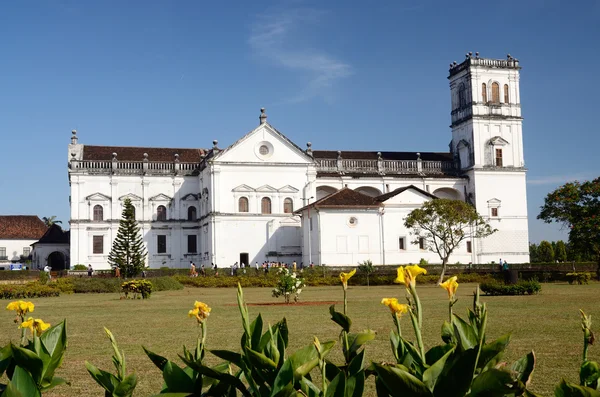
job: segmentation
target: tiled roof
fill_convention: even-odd
[[[63,231],[61,227],[57,224],[53,224],[50,228],[48,228],[44,234],[35,244],[70,244],[70,231]]]
[[[44,223],[39,217],[30,215],[6,215],[4,216],[0,216],[0,239],[16,239],[37,240],[42,237],[47,230],[47,228]]]
[[[358,192],[349,188],[344,188],[319,200],[294,212],[297,213],[302,212],[306,207],[321,208],[376,208],[382,206],[374,198]]]
[[[431,198],[436,199],[437,197],[430,193],[413,185],[409,185],[409,186],[399,188],[387,193],[381,195],[374,198],[377,202],[383,202],[405,191],[410,189],[418,191],[418,192],[427,196]]]
[[[419,156],[416,153],[420,153],[420,158],[424,161],[453,161],[453,155],[450,153],[442,152],[397,152],[381,151],[382,160],[417,160]],[[378,151],[341,151],[341,155],[342,159],[362,159],[366,160],[370,159],[374,160],[378,159]],[[313,157],[316,159],[337,159],[338,155],[337,151],[313,150]]]
[[[161,148],[145,147],[131,147],[109,146],[93,146],[85,145],[83,148],[83,160],[103,160],[105,161],[112,160],[112,153],[116,153],[118,161],[142,161],[144,158],[144,153],[148,153],[148,161],[172,162],[175,158],[175,154],[178,154],[180,162],[199,163],[201,160],[201,155],[208,151],[204,149]]]

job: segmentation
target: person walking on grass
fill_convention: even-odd
[[[88,277],[92,277],[93,273],[93,269],[91,264],[89,264],[88,267],[87,271],[88,275]]]
[[[206,277],[206,273],[204,264],[202,262],[201,267],[201,268],[200,272],[202,276],[202,277]]]
[[[117,265],[115,268],[115,277],[119,279],[121,276],[120,269]]]

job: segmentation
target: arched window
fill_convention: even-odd
[[[167,217],[167,214],[166,207],[162,205],[161,205],[157,207],[156,218],[157,221],[166,221]]]
[[[492,83],[492,102],[495,103],[500,103],[499,85],[497,82],[493,82],[495,83]]]
[[[504,103],[508,104],[509,102],[509,87],[506,83],[504,86]]]
[[[188,209],[188,215],[187,217],[188,221],[196,221],[197,219],[197,211],[195,206],[190,206]]]
[[[487,103],[487,86],[484,82],[482,85],[482,99],[483,103]]]
[[[93,220],[96,221],[103,221],[103,207],[100,205],[95,205],[93,209]]]
[[[462,82],[459,87],[458,93],[459,101],[459,108],[462,108],[466,106],[466,89],[464,84]]]
[[[261,200],[261,213],[264,214],[271,214],[271,199],[267,197],[263,197]]]
[[[292,213],[293,211],[293,200],[290,198],[285,198],[284,203],[284,213]]]
[[[249,205],[248,198],[246,197],[240,197],[238,201],[238,212],[242,212],[245,213],[249,212]]]

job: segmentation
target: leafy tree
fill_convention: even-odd
[[[421,208],[413,210],[405,220],[405,227],[414,230],[410,233],[415,237],[414,244],[419,244],[419,239],[424,238],[425,246],[431,251],[437,253],[442,261],[442,270],[439,281],[441,283],[443,279],[449,257],[462,241],[477,238],[487,237],[496,231],[482,218],[474,207],[462,201],[445,199],[435,199],[425,203]]]
[[[600,280],[600,177],[593,180],[581,183],[576,181],[565,184],[547,195],[538,217],[547,223],[558,222],[569,229],[569,244],[578,250],[591,251],[598,265],[597,274]]]
[[[358,270],[366,275],[367,279],[367,286],[369,286],[369,280],[370,274],[374,272],[374,267],[371,260],[369,259],[362,262],[359,262],[358,266]]]
[[[54,224],[62,224],[62,221],[55,219],[58,217],[53,215],[54,216],[47,217],[43,217],[42,220],[48,228]]]
[[[540,262],[547,263],[554,262],[554,251],[550,242],[543,240],[540,244],[538,248],[538,258]]]
[[[566,247],[565,243],[561,240],[560,240],[556,243],[555,256],[555,260],[556,260],[560,262],[566,262],[567,260],[567,256]]]
[[[123,277],[134,277],[141,273],[145,265],[146,251],[140,231],[140,228],[135,219],[135,210],[129,198],[124,200],[124,207],[117,234],[112,247],[108,260],[109,264],[113,267],[119,267]]]
[[[529,246],[530,263],[535,263],[539,262],[538,247],[539,246],[534,243],[530,243]]]

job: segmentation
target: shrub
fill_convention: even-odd
[[[51,283],[51,287],[58,289],[61,293],[65,293],[70,294],[74,293],[74,287],[73,278],[63,277],[62,278],[58,278]]]
[[[49,279],[49,274],[45,271],[40,271],[39,273],[38,282],[39,280],[40,284],[45,285],[48,283]]]
[[[588,284],[592,277],[591,273],[586,272],[582,272],[578,273],[574,272],[576,273],[567,273],[565,277],[569,284]]]
[[[83,264],[76,264],[72,269],[72,270],[79,271],[83,271],[87,270],[87,267]]]
[[[73,285],[73,292],[78,293],[117,293],[121,291],[121,280],[114,278],[97,278],[71,278]]]
[[[305,285],[303,278],[297,276],[296,272],[291,272],[286,268],[279,268],[279,279],[275,287],[272,292],[272,296],[276,298],[283,296],[285,300],[285,303],[289,303],[292,295],[294,296],[294,302],[297,302],[302,289]]]
[[[23,285],[0,285],[0,299],[20,299],[27,298],[50,297],[55,297],[60,295],[60,290],[47,285],[43,285],[38,282],[33,282]]]
[[[151,295],[153,287],[152,283],[150,281],[143,279],[137,279],[123,282],[121,286],[121,290],[124,294],[125,298],[129,298],[130,293],[133,299],[137,299],[141,297],[143,299],[148,299]]]
[[[536,280],[529,280],[527,281],[521,280],[515,284],[510,285],[495,281],[485,282],[480,285],[480,289],[487,295],[497,296],[504,295],[530,295],[539,293],[541,290],[541,284]]]
[[[153,286],[153,291],[161,291],[176,290],[180,290],[184,288],[184,287],[178,280],[173,277],[157,277],[150,280]]]

